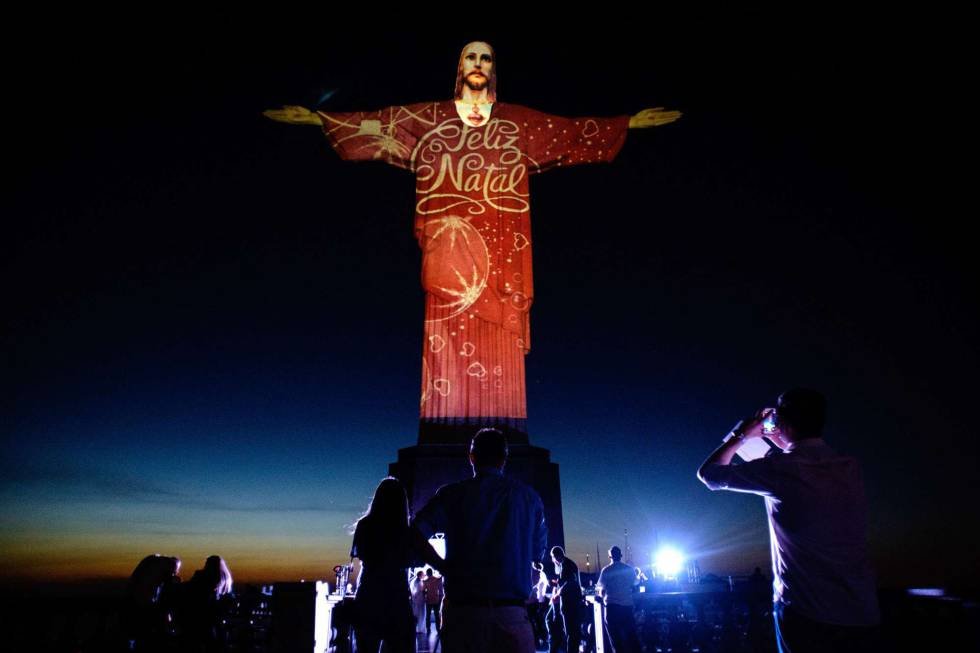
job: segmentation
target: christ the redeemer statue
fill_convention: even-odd
[[[320,125],[333,148],[344,160],[381,160],[412,172],[416,178],[415,233],[422,251],[422,284],[425,291],[425,314],[420,403],[420,444],[468,442],[476,427],[495,426],[506,431],[512,444],[526,443],[526,398],[524,357],[530,348],[529,313],[533,298],[529,187],[529,175],[555,168],[613,160],[625,141],[627,129],[657,126],[678,120],[680,113],[657,108],[612,118],[564,118],[497,101],[494,50],[484,42],[472,42],[461,51],[454,100],[395,106],[371,112],[315,112],[291,105],[264,114],[283,123]]]

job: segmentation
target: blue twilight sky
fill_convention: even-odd
[[[191,570],[212,552],[224,556],[240,579],[322,578],[349,550],[348,530],[400,449],[416,441],[422,309],[410,174],[378,164],[343,164],[316,130],[273,124],[259,112],[284,103],[311,104],[331,89],[330,109],[361,109],[450,97],[458,48],[481,37],[496,45],[501,99],[564,115],[614,115],[662,105],[686,112],[679,124],[632,134],[614,164],[548,173],[532,180],[536,297],[527,370],[530,437],[560,464],[566,538],[574,559],[623,541],[625,527],[638,563],[658,544],[672,543],[700,558],[703,571],[738,572],[769,564],[764,508],[754,497],[710,493],[693,479],[697,466],[739,416],[772,402],[780,390],[799,383],[824,389],[831,401],[830,443],[863,460],[873,514],[870,541],[883,584],[976,582],[976,453],[968,420],[976,367],[975,263],[958,196],[965,175],[951,164],[959,135],[953,86],[894,34],[827,16],[812,21],[751,10],[657,26],[652,35],[613,32],[598,42],[585,30],[529,39],[506,32],[299,40],[286,48],[248,38],[187,31],[179,46],[139,34],[103,37],[100,47],[74,49],[55,66],[38,61],[17,71],[11,84],[33,108],[31,129],[10,115],[6,216],[3,438],[0,539],[3,579],[66,581],[127,574],[150,551],[180,555]]]

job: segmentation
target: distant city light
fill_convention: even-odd
[[[678,574],[683,568],[685,559],[683,554],[675,548],[666,546],[657,551],[654,558],[656,570],[658,575],[664,578],[676,578]]]

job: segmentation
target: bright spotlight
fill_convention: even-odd
[[[684,555],[678,550],[671,547],[662,547],[655,555],[655,563],[658,575],[664,578],[676,578],[682,569],[684,564]]]

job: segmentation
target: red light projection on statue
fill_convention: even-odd
[[[344,160],[383,160],[416,175],[415,233],[423,253],[422,284],[426,293],[420,414],[423,423],[522,423],[526,416],[524,357],[530,347],[528,314],[534,298],[528,175],[559,167],[613,160],[625,141],[629,117],[565,119],[515,105],[493,102],[487,122],[479,127],[463,121],[468,110],[450,101],[384,108],[380,111],[346,113],[318,112],[327,138]]]

